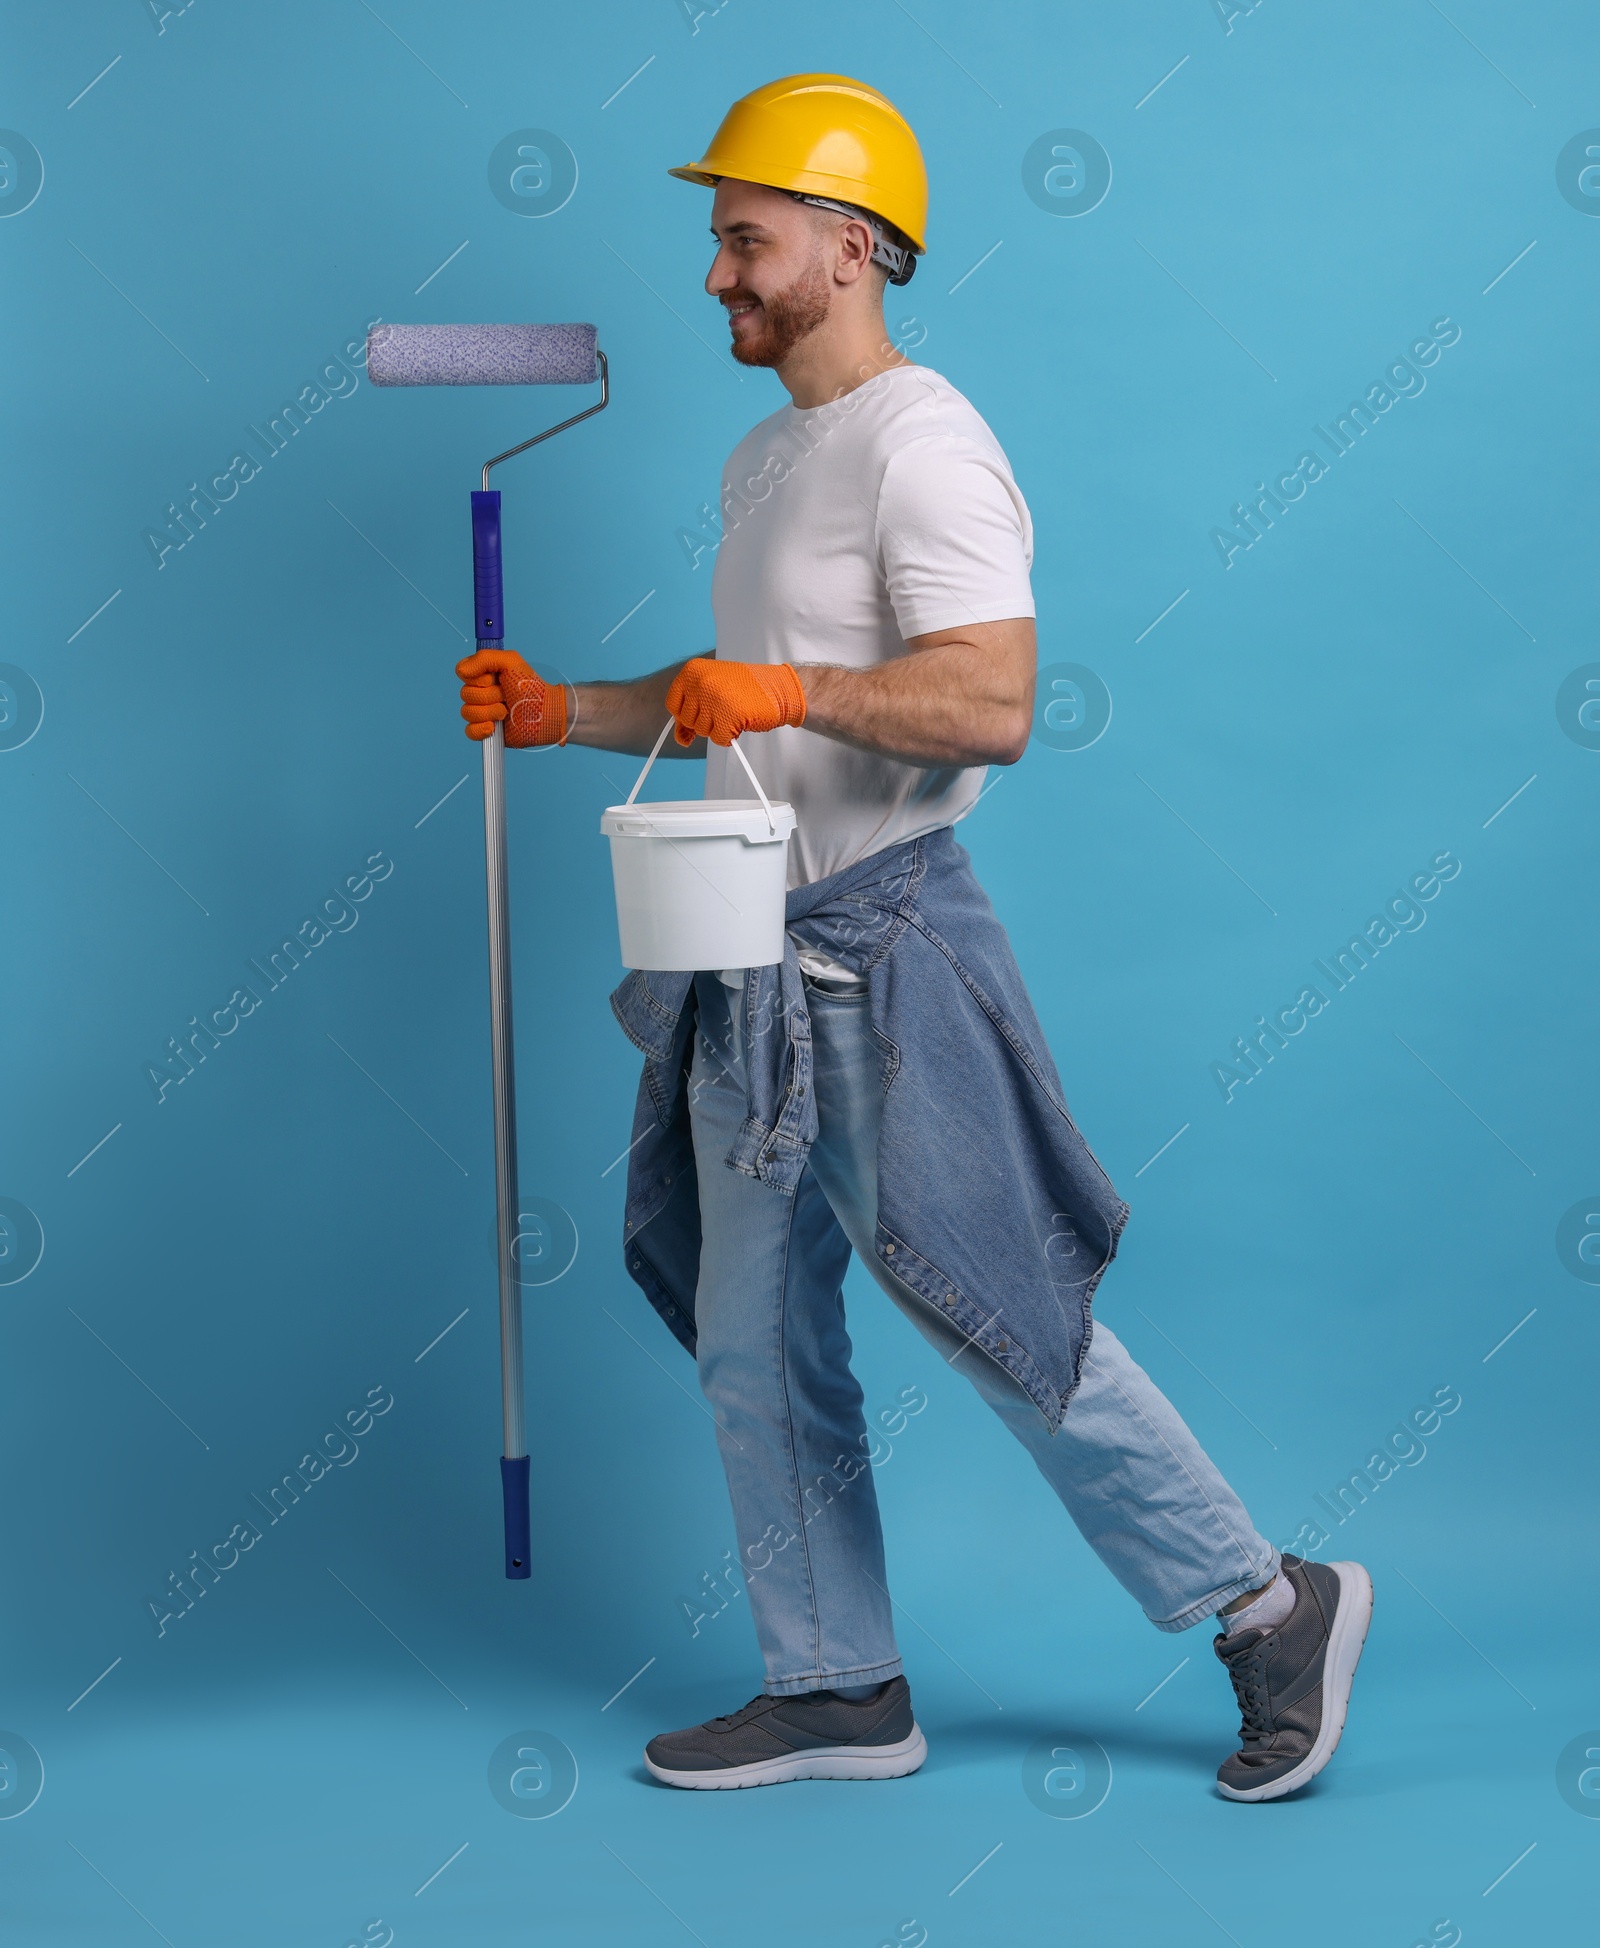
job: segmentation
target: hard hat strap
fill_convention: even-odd
[[[839,213],[866,222],[873,235],[872,261],[883,266],[889,273],[889,282],[897,287],[909,283],[916,269],[916,254],[909,244],[894,241],[884,220],[866,208],[810,193],[790,190],[784,192],[800,202]]]

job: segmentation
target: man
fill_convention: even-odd
[[[842,76],[800,75],[762,87],[733,106],[701,162],[671,173],[714,188],[709,293],[724,305],[735,359],[775,370],[792,402],[754,428],[729,458],[713,593],[716,651],[632,682],[547,686],[511,651],[482,651],[459,664],[468,736],[649,751],[668,712],[681,755],[707,757],[707,796],[746,796],[728,746],[738,736],[768,794],[795,806],[785,962],[775,968],[630,975],[612,1005],[645,1057],[630,1165],[624,1252],[629,1270],[691,1353],[715,1418],[766,1680],[762,1695],[729,1716],[650,1740],[649,1771],[676,1787],[722,1788],[808,1777],[886,1778],[914,1772],[926,1754],[896,1648],[860,1388],[851,1374],[841,1286],[851,1252],[1022,1443],[1093,1547],[1159,1630],[1178,1631],[1220,1613],[1216,1646],[1241,1704],[1242,1743],[1217,1774],[1228,1798],[1273,1799],[1304,1785],[1332,1756],[1370,1615],[1371,1583],[1361,1566],[1279,1558],[1165,1398],[1102,1324],[1091,1329],[1090,1302],[1128,1214],[1072,1122],[1008,943],[949,828],[977,802],[986,765],[1020,759],[1029,737],[1036,660],[1029,514],[994,435],[962,396],[886,341],[881,290],[909,279],[923,246],[927,178],[913,131],[880,94]]]

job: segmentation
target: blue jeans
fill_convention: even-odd
[[[889,1679],[903,1669],[894,1634],[861,1389],[851,1372],[842,1287],[852,1247],[893,1301],[957,1371],[963,1371],[1027,1451],[1097,1554],[1159,1630],[1184,1630],[1275,1575],[1279,1558],[1171,1405],[1105,1326],[1097,1322],[1078,1388],[1056,1433],[1010,1375],[886,1271],[873,1250],[884,1063],[866,996],[836,995],[808,981],[819,1135],[793,1197],[726,1166],[746,1109],[739,1012],[716,977],[699,976],[700,1016],[689,1089],[703,1232],[696,1305],[699,1381],[716,1420],[743,1570],[771,1694]]]

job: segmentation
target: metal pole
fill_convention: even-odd
[[[506,1508],[506,1575],[516,1580],[529,1576],[527,1459],[524,1418],[522,1313],[515,1252],[520,1220],[509,926],[503,732],[499,724],[483,743],[484,814],[494,1134],[495,1151],[503,1429],[502,1466]]]
[[[501,1329],[504,1456],[515,1459],[525,1455],[521,1299],[514,1253],[520,1217],[519,1203],[504,783],[504,742],[501,726],[496,725],[492,737],[483,740],[483,770],[495,1157],[496,1161],[497,1229]]]

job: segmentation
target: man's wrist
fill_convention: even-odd
[[[835,728],[835,714],[845,702],[843,694],[852,672],[841,666],[822,664],[791,665],[805,698],[805,713],[807,726],[818,731]]]

